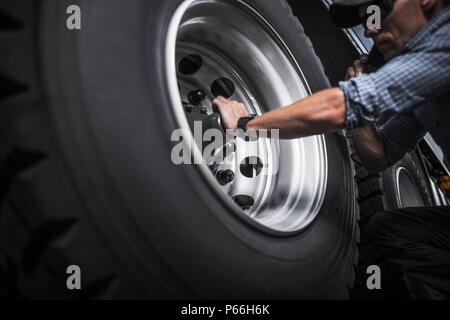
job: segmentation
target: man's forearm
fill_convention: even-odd
[[[360,129],[356,129],[352,131],[353,143],[357,153],[362,161],[364,166],[370,171],[375,172],[380,172],[386,170],[389,166],[385,157],[384,148],[383,142],[379,136],[375,127],[371,125]]]
[[[298,101],[287,107],[278,109],[263,115],[253,120],[247,124],[247,128],[256,130],[263,129],[280,129],[280,138],[285,139],[290,139],[325,133],[335,131],[343,128],[345,123],[345,99],[344,94],[339,88],[335,88],[322,91],[299,101]]]
[[[335,88],[322,91],[292,104],[292,105],[269,112],[251,121],[247,124],[247,128],[256,130],[265,129],[280,129],[280,139],[290,139],[336,131],[344,128],[346,109],[344,93],[339,88]],[[368,170],[373,171],[383,171],[388,168],[388,164],[385,158],[383,143],[378,135],[375,126],[370,126],[360,129],[356,129],[352,131],[355,148],[363,163]]]

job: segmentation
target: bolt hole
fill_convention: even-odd
[[[230,97],[234,94],[235,90],[235,86],[233,82],[230,79],[222,77],[217,79],[212,83],[211,88],[211,93],[212,93],[214,97],[221,96],[225,98],[229,98]]]
[[[263,164],[260,158],[256,157],[252,156],[254,157],[248,157],[244,159],[240,166],[240,172],[246,177],[250,178],[254,178],[258,176],[261,172],[263,168]]]
[[[179,72],[184,75],[192,75],[196,73],[201,67],[203,63],[203,59],[199,55],[195,54],[191,54],[191,55],[186,56],[180,60],[178,67]]]

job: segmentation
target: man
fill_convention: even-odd
[[[380,172],[397,162],[408,152],[412,150],[428,131],[441,147],[448,160],[450,155],[450,8],[448,0],[384,0],[378,1],[356,0],[338,0],[331,10],[331,18],[340,27],[350,27],[362,22],[366,28],[365,35],[372,38],[387,64],[375,73],[363,74],[367,66],[367,59],[358,60],[347,72],[347,81],[340,83],[338,88],[325,90],[287,106],[254,118],[248,116],[245,106],[238,102],[218,97],[213,103],[221,114],[222,122],[226,129],[280,129],[280,137],[285,139],[296,138],[344,129],[353,130],[355,147],[366,168],[372,171]],[[450,297],[450,207],[410,208],[376,214],[368,224],[368,231],[377,250],[377,254],[396,264],[411,276]],[[381,29],[369,29],[366,23],[368,6],[378,4],[382,13]],[[377,130],[374,124],[381,119],[388,121]]]

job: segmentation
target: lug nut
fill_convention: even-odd
[[[191,113],[193,109],[193,105],[191,104],[183,104],[184,108],[185,111],[190,113],[190,111]]]
[[[237,149],[236,144],[235,142],[230,142],[232,143],[228,143],[225,147],[225,154],[224,156],[226,157],[231,154],[235,152],[236,152]]]
[[[230,183],[234,180],[234,173],[232,170],[226,169],[228,170],[221,170],[217,172],[216,177],[220,184],[222,185],[226,185]]]
[[[192,105],[199,105],[201,102],[205,100],[206,96],[203,90],[199,89],[197,89],[188,93],[188,98]]]
[[[239,206],[244,210],[248,210],[252,208],[254,204],[254,200],[252,197],[245,195],[237,195],[232,198],[238,206]]]

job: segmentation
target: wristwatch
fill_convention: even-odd
[[[238,120],[237,129],[240,129],[244,131],[245,133],[247,130],[247,124],[251,121],[257,117],[257,115],[255,114],[251,114],[245,117],[242,117]]]

